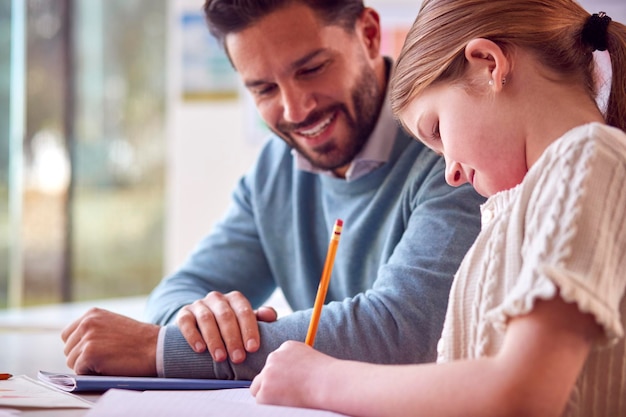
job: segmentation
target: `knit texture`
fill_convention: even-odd
[[[549,147],[517,187],[494,195],[482,206],[483,222],[481,233],[463,261],[453,284],[443,334],[439,344],[439,361],[492,356],[498,352],[503,342],[508,319],[529,313],[538,299],[551,299],[558,293],[565,301],[576,303],[580,311],[592,314],[603,329],[603,335],[590,355],[569,401],[565,416],[626,416],[626,356],[623,325],[626,314],[624,291],[626,284],[626,222],[623,215],[626,204],[626,135],[619,130],[599,124],[590,124],[571,130]]]

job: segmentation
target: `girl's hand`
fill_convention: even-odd
[[[316,388],[323,384],[322,379],[332,368],[332,363],[339,361],[321,353],[301,342],[287,341],[268,356],[265,366],[262,371],[252,382],[251,391],[259,403],[269,403],[277,405],[312,408],[316,408],[316,404],[322,404],[321,400],[314,397],[321,392]]]

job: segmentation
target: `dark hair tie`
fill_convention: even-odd
[[[591,46],[594,50],[603,51],[607,50],[607,28],[612,19],[604,12],[600,12],[592,15],[588,18],[583,27],[581,35],[583,42]]]

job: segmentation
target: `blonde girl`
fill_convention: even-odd
[[[393,110],[408,131],[446,158],[446,180],[454,186],[469,182],[489,200],[482,206],[482,231],[455,276],[442,335],[438,345],[438,364],[385,366],[337,360],[321,354],[299,342],[288,342],[269,357],[265,369],[253,382],[252,391],[260,402],[328,409],[354,416],[626,416],[626,353],[624,341],[626,268],[626,117],[626,27],[600,12],[591,15],[572,0],[425,0],[407,39],[395,69],[392,85]],[[597,72],[593,51],[608,51],[611,61],[611,83],[605,109],[599,109]]]

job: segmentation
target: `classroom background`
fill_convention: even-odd
[[[202,0],[0,0],[0,309],[145,295],[166,275],[175,270],[226,209],[234,184],[253,162],[268,133],[220,48],[209,35],[201,14]],[[366,0],[366,5],[374,7],[381,13],[384,53],[395,57],[420,4],[418,0]],[[613,18],[626,23],[625,0],[581,0],[581,4],[590,12],[604,11]]]

